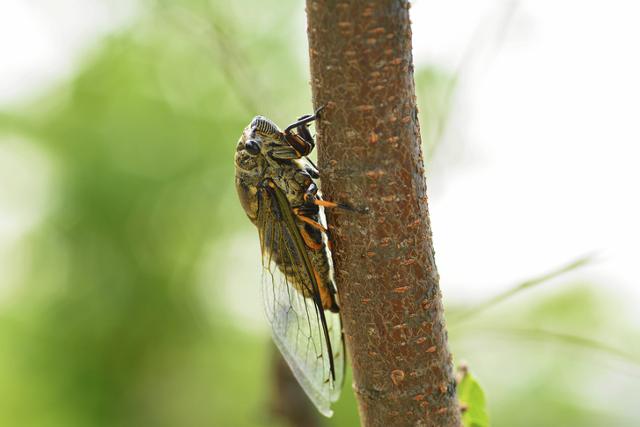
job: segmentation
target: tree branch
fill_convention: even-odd
[[[447,337],[432,244],[414,85],[408,0],[307,0],[308,29],[312,86],[315,106],[327,105],[318,123],[319,164],[322,174],[322,187],[326,198],[366,208],[368,213],[328,212],[346,343],[352,360],[355,389],[364,426],[459,426],[460,422],[451,357],[447,347]]]

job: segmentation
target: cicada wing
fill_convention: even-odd
[[[326,416],[333,415],[330,406],[339,396],[344,376],[344,348],[339,314],[323,310],[316,280],[310,260],[285,196],[279,189],[266,187],[259,191],[258,223],[263,259],[263,296],[267,318],[271,324],[275,342],[303,389],[321,413]]]

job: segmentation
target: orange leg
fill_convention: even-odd
[[[320,250],[322,247],[322,243],[319,243],[313,240],[313,239],[309,234],[304,228],[299,228],[299,230],[304,241],[307,246],[308,247],[313,250]]]
[[[342,207],[341,205],[337,203],[324,200],[316,199],[313,203],[319,206],[322,206],[328,208]]]
[[[326,233],[327,229],[321,224],[303,215],[298,213],[298,208],[293,208],[293,211],[297,218],[317,229],[321,231]]]
[[[347,210],[351,211],[355,209],[346,204],[333,202],[316,198],[315,193],[316,189],[315,188],[310,191],[304,194],[304,199],[306,203],[310,203],[317,206],[321,206],[327,208],[338,208]]]

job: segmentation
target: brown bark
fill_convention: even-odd
[[[346,342],[352,362],[355,389],[363,426],[459,426],[460,422],[451,357],[447,347],[447,338],[431,235],[413,76],[409,3],[403,0],[307,0],[308,29],[312,87],[315,107],[326,106],[318,123],[318,152],[323,192],[327,200],[344,201],[369,209],[366,213],[328,211]]]

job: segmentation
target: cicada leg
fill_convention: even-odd
[[[290,125],[285,129],[284,133],[289,133],[293,129],[298,127],[302,125],[306,125],[318,119],[320,112],[326,107],[322,106],[316,110],[313,115],[306,115],[301,117],[295,122]]]
[[[317,209],[315,213],[310,210],[308,206],[304,205],[293,209],[294,214],[302,221],[314,228],[323,232],[327,232],[327,229],[323,225],[309,217],[310,214],[317,214]]]
[[[315,251],[322,249],[322,237],[320,233],[328,233],[328,230],[321,224],[309,216],[316,215],[309,211],[309,207],[305,206],[293,208],[293,212],[299,220],[303,222],[305,226],[300,226],[299,229],[302,237],[307,247]],[[317,209],[316,205],[311,207]]]
[[[309,186],[305,192],[304,197],[305,203],[312,205],[325,207],[326,208],[337,208],[352,211],[356,211],[353,207],[349,205],[344,203],[340,203],[324,200],[317,197],[318,188],[316,184],[312,182]]]
[[[299,157],[307,156],[315,147],[315,143],[313,137],[308,129],[308,125],[319,117],[319,113],[325,107],[321,107],[312,115],[308,115],[302,116],[295,122],[285,128],[283,135],[288,144],[298,153]]]

